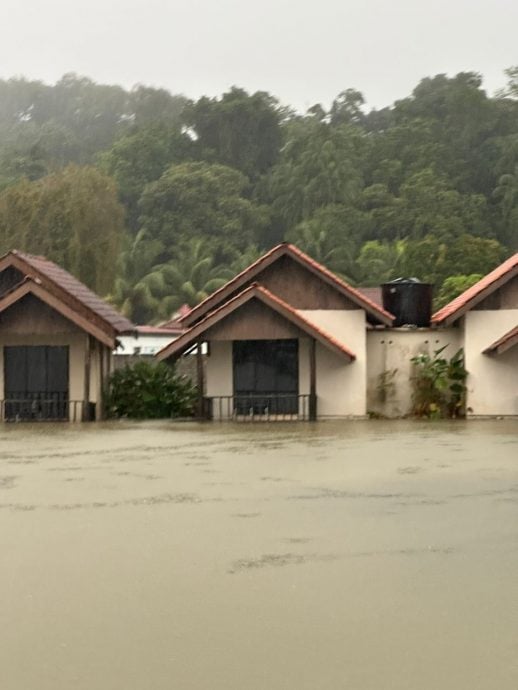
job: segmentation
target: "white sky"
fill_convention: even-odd
[[[193,98],[219,95],[234,83],[251,91],[267,90],[285,103],[304,110],[318,101],[327,106],[340,91],[353,86],[363,92],[370,106],[381,107],[409,94],[422,77],[444,72],[451,75],[464,70],[482,72],[487,90],[491,93],[505,84],[504,68],[518,63],[518,0],[313,0],[88,0],[0,0],[0,78],[23,75],[52,83],[71,70],[104,83],[117,83],[129,88],[137,82],[163,87]]]

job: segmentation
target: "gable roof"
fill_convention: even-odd
[[[337,354],[344,357],[349,361],[353,361],[357,357],[345,345],[303,316],[289,305],[258,283],[254,283],[218,308],[211,312],[201,320],[186,331],[177,339],[158,352],[156,356],[160,361],[175,355],[180,355],[195,344],[202,335],[210,328],[224,319],[252,299],[257,299],[309,335],[317,340],[326,347]]]
[[[483,354],[501,354],[512,347],[518,344],[518,326],[516,326],[500,338],[494,342],[487,348],[483,352]]]
[[[0,300],[0,314],[8,309],[27,295],[31,294],[83,330],[88,333],[101,342],[111,348],[114,346],[114,338],[107,335],[105,331],[97,327],[92,321],[85,318],[78,311],[73,309],[45,288],[41,281],[28,276],[10,290],[3,294]]]
[[[96,320],[102,322],[117,335],[135,330],[133,324],[81,282],[68,272],[53,262],[43,257],[22,252],[14,250],[0,258],[0,271],[11,264],[26,275],[38,278],[50,291],[57,291],[61,297],[65,296],[87,310]]]
[[[439,325],[448,325],[452,323],[486,297],[491,294],[518,274],[518,253],[516,253],[448,304],[434,314],[431,320],[432,324]]]
[[[387,325],[391,325],[395,317],[358,290],[352,287],[333,273],[293,245],[288,243],[283,243],[274,247],[253,263],[247,268],[209,296],[186,314],[180,317],[179,321],[188,326],[219,306],[235,291],[258,276],[262,271],[283,256],[288,256],[309,270],[344,295],[359,307],[365,309],[367,313],[380,323]]]

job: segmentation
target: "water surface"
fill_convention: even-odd
[[[0,689],[5,690],[486,690],[516,690],[518,683],[518,421],[464,423],[350,422],[281,425],[137,423],[90,425],[17,425],[0,427]]]

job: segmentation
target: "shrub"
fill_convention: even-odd
[[[416,356],[411,359],[415,369],[413,379],[414,386],[413,399],[413,413],[418,416],[434,418],[455,417],[461,417],[465,415],[466,384],[467,372],[464,365],[464,353],[462,349],[458,350],[449,360],[441,356],[447,345],[433,352],[433,356],[423,353]]]
[[[153,419],[192,416],[197,393],[196,389],[187,377],[177,375],[173,367],[163,363],[154,364],[143,361],[130,366],[126,366],[113,372],[109,381],[109,388],[106,400],[106,411],[108,417],[127,417],[139,419]]]

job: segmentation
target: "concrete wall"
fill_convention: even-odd
[[[356,355],[356,359],[350,363],[321,344],[317,342],[316,359],[317,413],[319,418],[358,416],[364,416],[367,410],[366,401],[366,320],[364,310],[300,310],[300,314],[338,340]],[[308,339],[301,342],[299,360],[300,393],[309,393],[309,366]]]
[[[210,354],[207,358],[206,371],[206,394],[208,397],[219,396],[233,396],[233,376],[232,353],[232,341],[212,341],[210,344]]]
[[[69,346],[69,400],[74,401],[82,401],[84,397],[84,384],[86,345],[87,336],[78,329],[77,332],[60,334],[34,335],[11,334],[0,331],[0,397],[4,400],[4,363],[3,354],[5,346],[36,346],[40,345],[53,346]],[[100,403],[102,390],[101,377],[100,348],[96,341],[91,353],[90,376],[90,402]],[[78,404],[75,417],[79,420],[81,413],[81,408]],[[99,419],[101,412],[101,405],[96,405],[96,415]],[[70,405],[70,418],[74,419],[74,407]]]
[[[388,417],[399,417],[410,413],[412,405],[412,371],[411,358],[420,353],[431,353],[447,344],[444,356],[451,357],[463,344],[463,334],[461,328],[451,328],[441,330],[400,328],[367,331],[367,407],[369,411]]]
[[[503,309],[495,311],[472,311],[467,313],[464,320],[466,367],[469,373],[467,402],[468,414],[476,416],[481,415],[518,415],[518,347],[514,347],[499,355],[486,355],[481,352],[518,324],[518,309]]]

